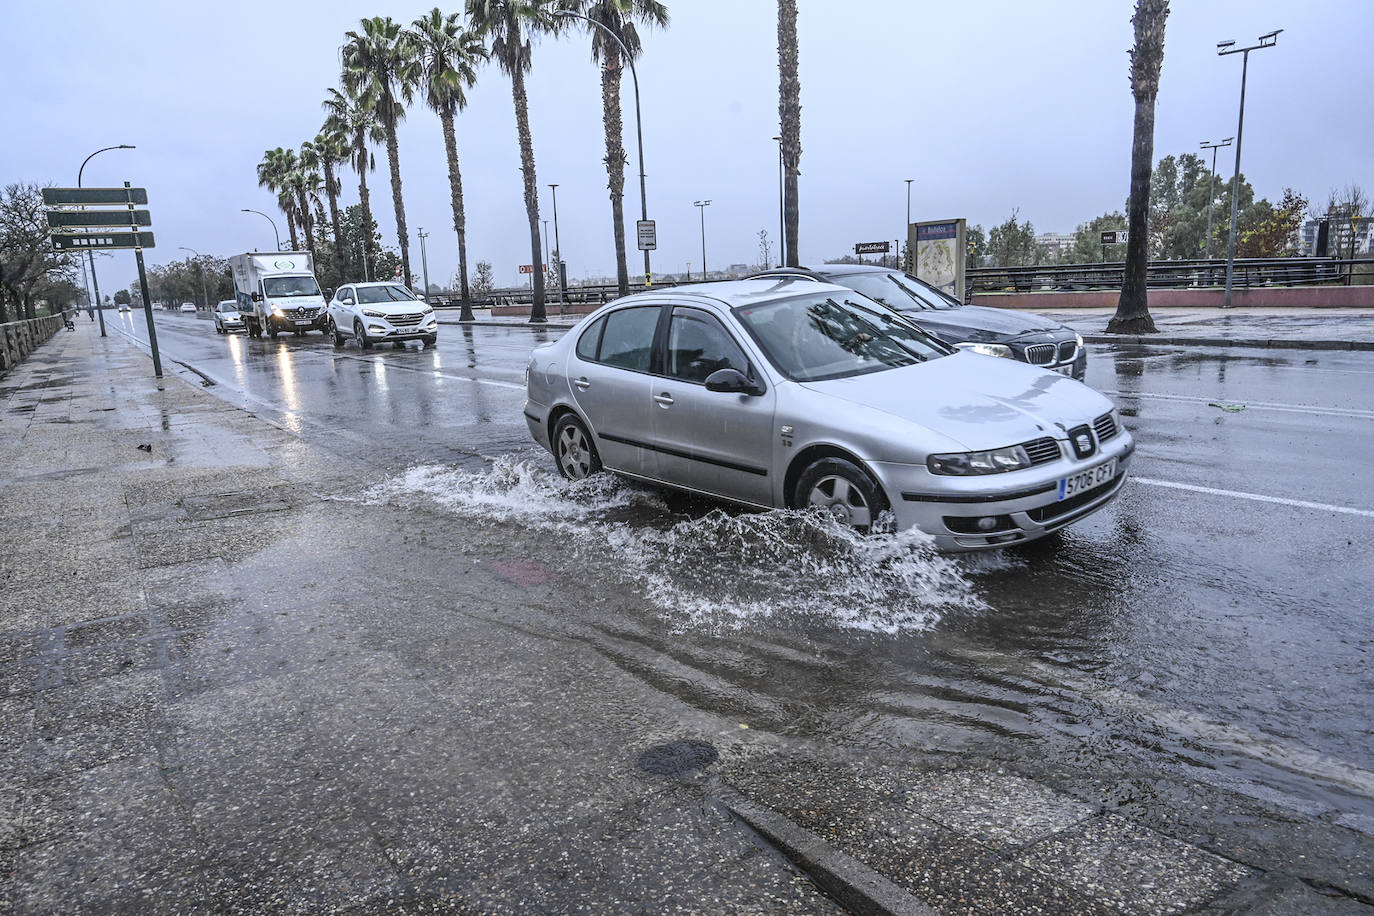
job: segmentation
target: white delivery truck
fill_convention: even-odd
[[[314,275],[311,254],[304,252],[251,252],[230,257],[230,264],[239,310],[250,337],[275,336],[280,332],[293,331],[300,336],[310,330],[324,331],[326,317],[324,296]]]

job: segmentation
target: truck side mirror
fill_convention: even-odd
[[[262,301],[263,295],[259,292],[253,292],[251,295],[251,300],[255,302]]]
[[[333,288],[326,288],[323,293],[323,297],[327,300],[332,299],[335,291]]]

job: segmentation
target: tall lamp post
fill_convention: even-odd
[[[701,277],[704,282],[708,279],[708,271],[706,259],[706,242],[704,218],[705,208],[711,204],[711,200],[695,201],[693,205],[699,209],[701,216],[701,238],[702,246]]]
[[[276,242],[276,250],[281,252],[280,236],[274,220],[267,213],[253,209],[247,208],[243,208],[241,212],[255,213],[267,219],[272,226],[274,231],[274,235]]]
[[[1207,141],[1201,141],[1200,148],[1213,150],[1213,163],[1211,179],[1209,183],[1209,200],[1205,255],[1205,259],[1210,259],[1210,245],[1212,234],[1214,191],[1217,156],[1217,150],[1231,145],[1233,138],[1228,138],[1217,143],[1211,143]]]
[[[421,299],[427,302],[427,298],[429,294],[429,282],[427,266],[427,257],[425,241],[429,235],[420,226],[417,230],[417,235],[420,241],[422,260],[422,272],[424,287],[424,292]]]
[[[557,183],[550,183],[552,198],[553,222],[555,239],[553,252],[555,256],[554,263],[559,292],[560,314],[563,313],[564,298],[563,263],[561,248],[559,240],[556,195]]]
[[[1245,87],[1248,68],[1248,55],[1250,51],[1275,46],[1278,33],[1284,30],[1280,29],[1260,36],[1256,45],[1239,48],[1234,47],[1235,40],[1219,42],[1217,46],[1219,57],[1240,52],[1243,56],[1242,78],[1237,133],[1235,139],[1235,167],[1231,199],[1231,217],[1228,244],[1227,267],[1223,308],[1230,308],[1232,304],[1232,295],[1235,248],[1238,218],[1239,182],[1245,96]]]
[[[205,306],[208,310],[208,294],[204,277],[203,264],[197,261],[198,272],[200,276],[202,288],[202,299]],[[184,246],[178,246],[178,250],[186,250],[192,252],[198,259],[202,257],[201,253],[191,248]]]
[[[784,173],[784,164],[781,135],[771,138],[778,143],[779,189],[779,264],[780,268],[787,263],[786,248],[786,241],[784,225],[785,194]]]
[[[607,33],[620,49],[631,70],[635,99],[636,129],[640,176],[641,220],[647,222],[646,182],[644,166],[639,86],[633,57],[629,52],[624,43],[616,33],[606,26],[584,15],[567,10],[558,10],[554,15],[559,18],[578,18]],[[650,249],[644,248],[645,285],[651,284]]]
[[[93,251],[87,251],[91,279],[95,297],[95,310],[99,318],[100,333],[102,337],[107,336],[101,303],[93,256]],[[78,188],[82,187],[82,178],[86,164],[98,154],[115,149],[135,149],[134,145],[121,144],[96,150],[84,159],[78,171]]]
[[[908,257],[911,253],[910,237],[911,216],[911,185],[915,179],[904,179],[907,186],[906,219],[906,225],[904,229],[903,238],[906,240]],[[911,266],[906,263],[906,259],[902,258],[903,269],[911,270]],[[898,254],[902,254],[899,249]]]

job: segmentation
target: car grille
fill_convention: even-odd
[[[1099,442],[1104,442],[1118,435],[1119,429],[1115,420],[1111,413],[1107,413],[1097,418],[1093,421],[1093,428]]]
[[[317,308],[300,307],[293,309],[283,309],[282,313],[284,317],[295,319],[300,319],[315,318],[317,313]]]
[[[1038,344],[1025,347],[1024,352],[1027,363],[1035,365],[1048,365],[1055,361],[1056,345],[1052,344]]]
[[[1057,360],[1059,363],[1072,362],[1077,354],[1077,345],[1076,341],[1067,341],[1059,343],[1058,347]]]
[[[390,316],[387,320],[394,326],[401,327],[418,325],[421,321],[423,316],[422,313],[405,314]]]
[[[1028,455],[1033,466],[1058,460],[1061,456],[1060,448],[1055,439],[1048,437],[1027,442],[1022,444]]]

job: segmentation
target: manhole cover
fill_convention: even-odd
[[[653,776],[682,776],[710,765],[718,759],[718,753],[711,744],[699,741],[684,740],[654,747],[642,752],[637,761],[637,767]]]
[[[181,502],[188,516],[196,522],[252,514],[281,511],[293,508],[288,500],[276,495],[269,490],[252,491],[185,497]]]

